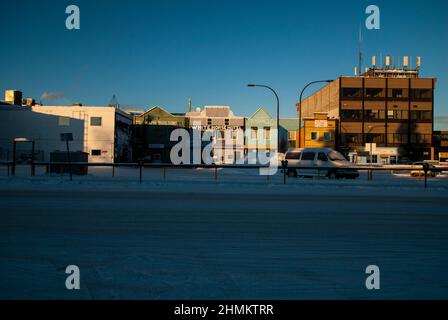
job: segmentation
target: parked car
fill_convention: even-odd
[[[422,167],[418,169],[414,169],[410,171],[410,174],[412,177],[425,176],[425,172],[423,169],[423,165],[425,165],[425,163],[428,167],[427,176],[430,177],[435,177],[440,173],[438,172],[430,169],[436,169],[436,168],[433,164],[426,162],[416,162],[412,164],[414,165],[412,166],[417,166]]]
[[[355,169],[350,167],[353,165],[340,153],[330,148],[304,148],[300,149],[294,149],[287,152],[285,158],[288,162],[288,166],[293,167],[287,169],[288,176],[312,177],[319,176],[324,176],[330,179],[338,179],[342,178],[351,179],[355,179],[359,176],[359,172]]]

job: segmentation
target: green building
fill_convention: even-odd
[[[280,138],[280,152],[284,152],[290,149],[297,148],[298,146],[298,118],[280,118],[279,123],[280,121],[280,128],[279,132]]]
[[[271,130],[277,128],[277,119],[273,117],[261,106],[251,117],[246,120],[246,130],[250,130],[250,134],[246,136],[245,149],[246,154],[253,152],[257,153],[261,152],[267,152],[271,148],[270,133]],[[279,118],[280,128],[279,130],[280,142],[279,148],[280,152],[285,152],[289,149],[296,148],[298,131],[298,121],[294,118]]]
[[[252,116],[246,119],[245,126],[246,130],[249,130],[250,133],[246,135],[245,140],[245,147],[244,145],[245,154],[254,153],[256,155],[261,152],[269,152],[271,146],[270,135],[271,129],[276,128],[276,119],[271,116],[263,107],[260,107]]]
[[[171,132],[176,129],[183,128],[188,128],[188,119],[182,114],[172,114],[159,106],[155,106],[140,115],[134,116],[133,134],[134,148],[134,162],[142,159],[147,162],[156,163],[170,163],[170,150],[177,143],[170,141]]]

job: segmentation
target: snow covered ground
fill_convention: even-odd
[[[367,181],[365,174],[355,181],[331,181],[324,179],[288,179],[285,186],[281,174],[268,178],[259,176],[256,170],[226,169],[219,171],[217,181],[212,170],[191,170],[169,169],[164,179],[162,169],[144,169],[142,185],[138,180],[138,170],[130,168],[117,169],[113,178],[110,168],[93,168],[87,177],[75,176],[71,183],[66,176],[45,176],[41,170],[36,177],[29,178],[29,167],[21,167],[15,178],[7,177],[5,167],[0,169],[0,298],[68,298],[215,299],[309,299],[448,298],[448,175],[443,175],[428,181],[428,189],[424,189],[422,179],[411,178],[406,174],[375,173],[373,181]],[[65,290],[65,267],[72,263],[81,268],[81,291]],[[381,290],[369,292],[365,287],[365,268],[372,264],[379,265],[381,272]]]

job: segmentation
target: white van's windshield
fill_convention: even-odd
[[[347,159],[340,153],[336,151],[330,151],[328,154],[328,158],[332,161],[347,161]]]

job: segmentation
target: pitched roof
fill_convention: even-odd
[[[262,107],[259,107],[255,113],[250,117],[250,119],[255,117],[257,115],[261,113],[263,113],[270,118],[272,118],[272,116],[263,108],[265,107],[260,106]]]
[[[167,116],[174,117],[178,116],[180,115],[175,115],[169,112],[163,108],[159,106],[153,106],[153,107],[143,113],[142,115],[144,115],[154,112],[156,110],[160,110],[163,114],[164,112]]]
[[[278,121],[280,122],[280,126],[287,130],[297,130],[298,128],[298,119],[296,118],[282,118]]]

